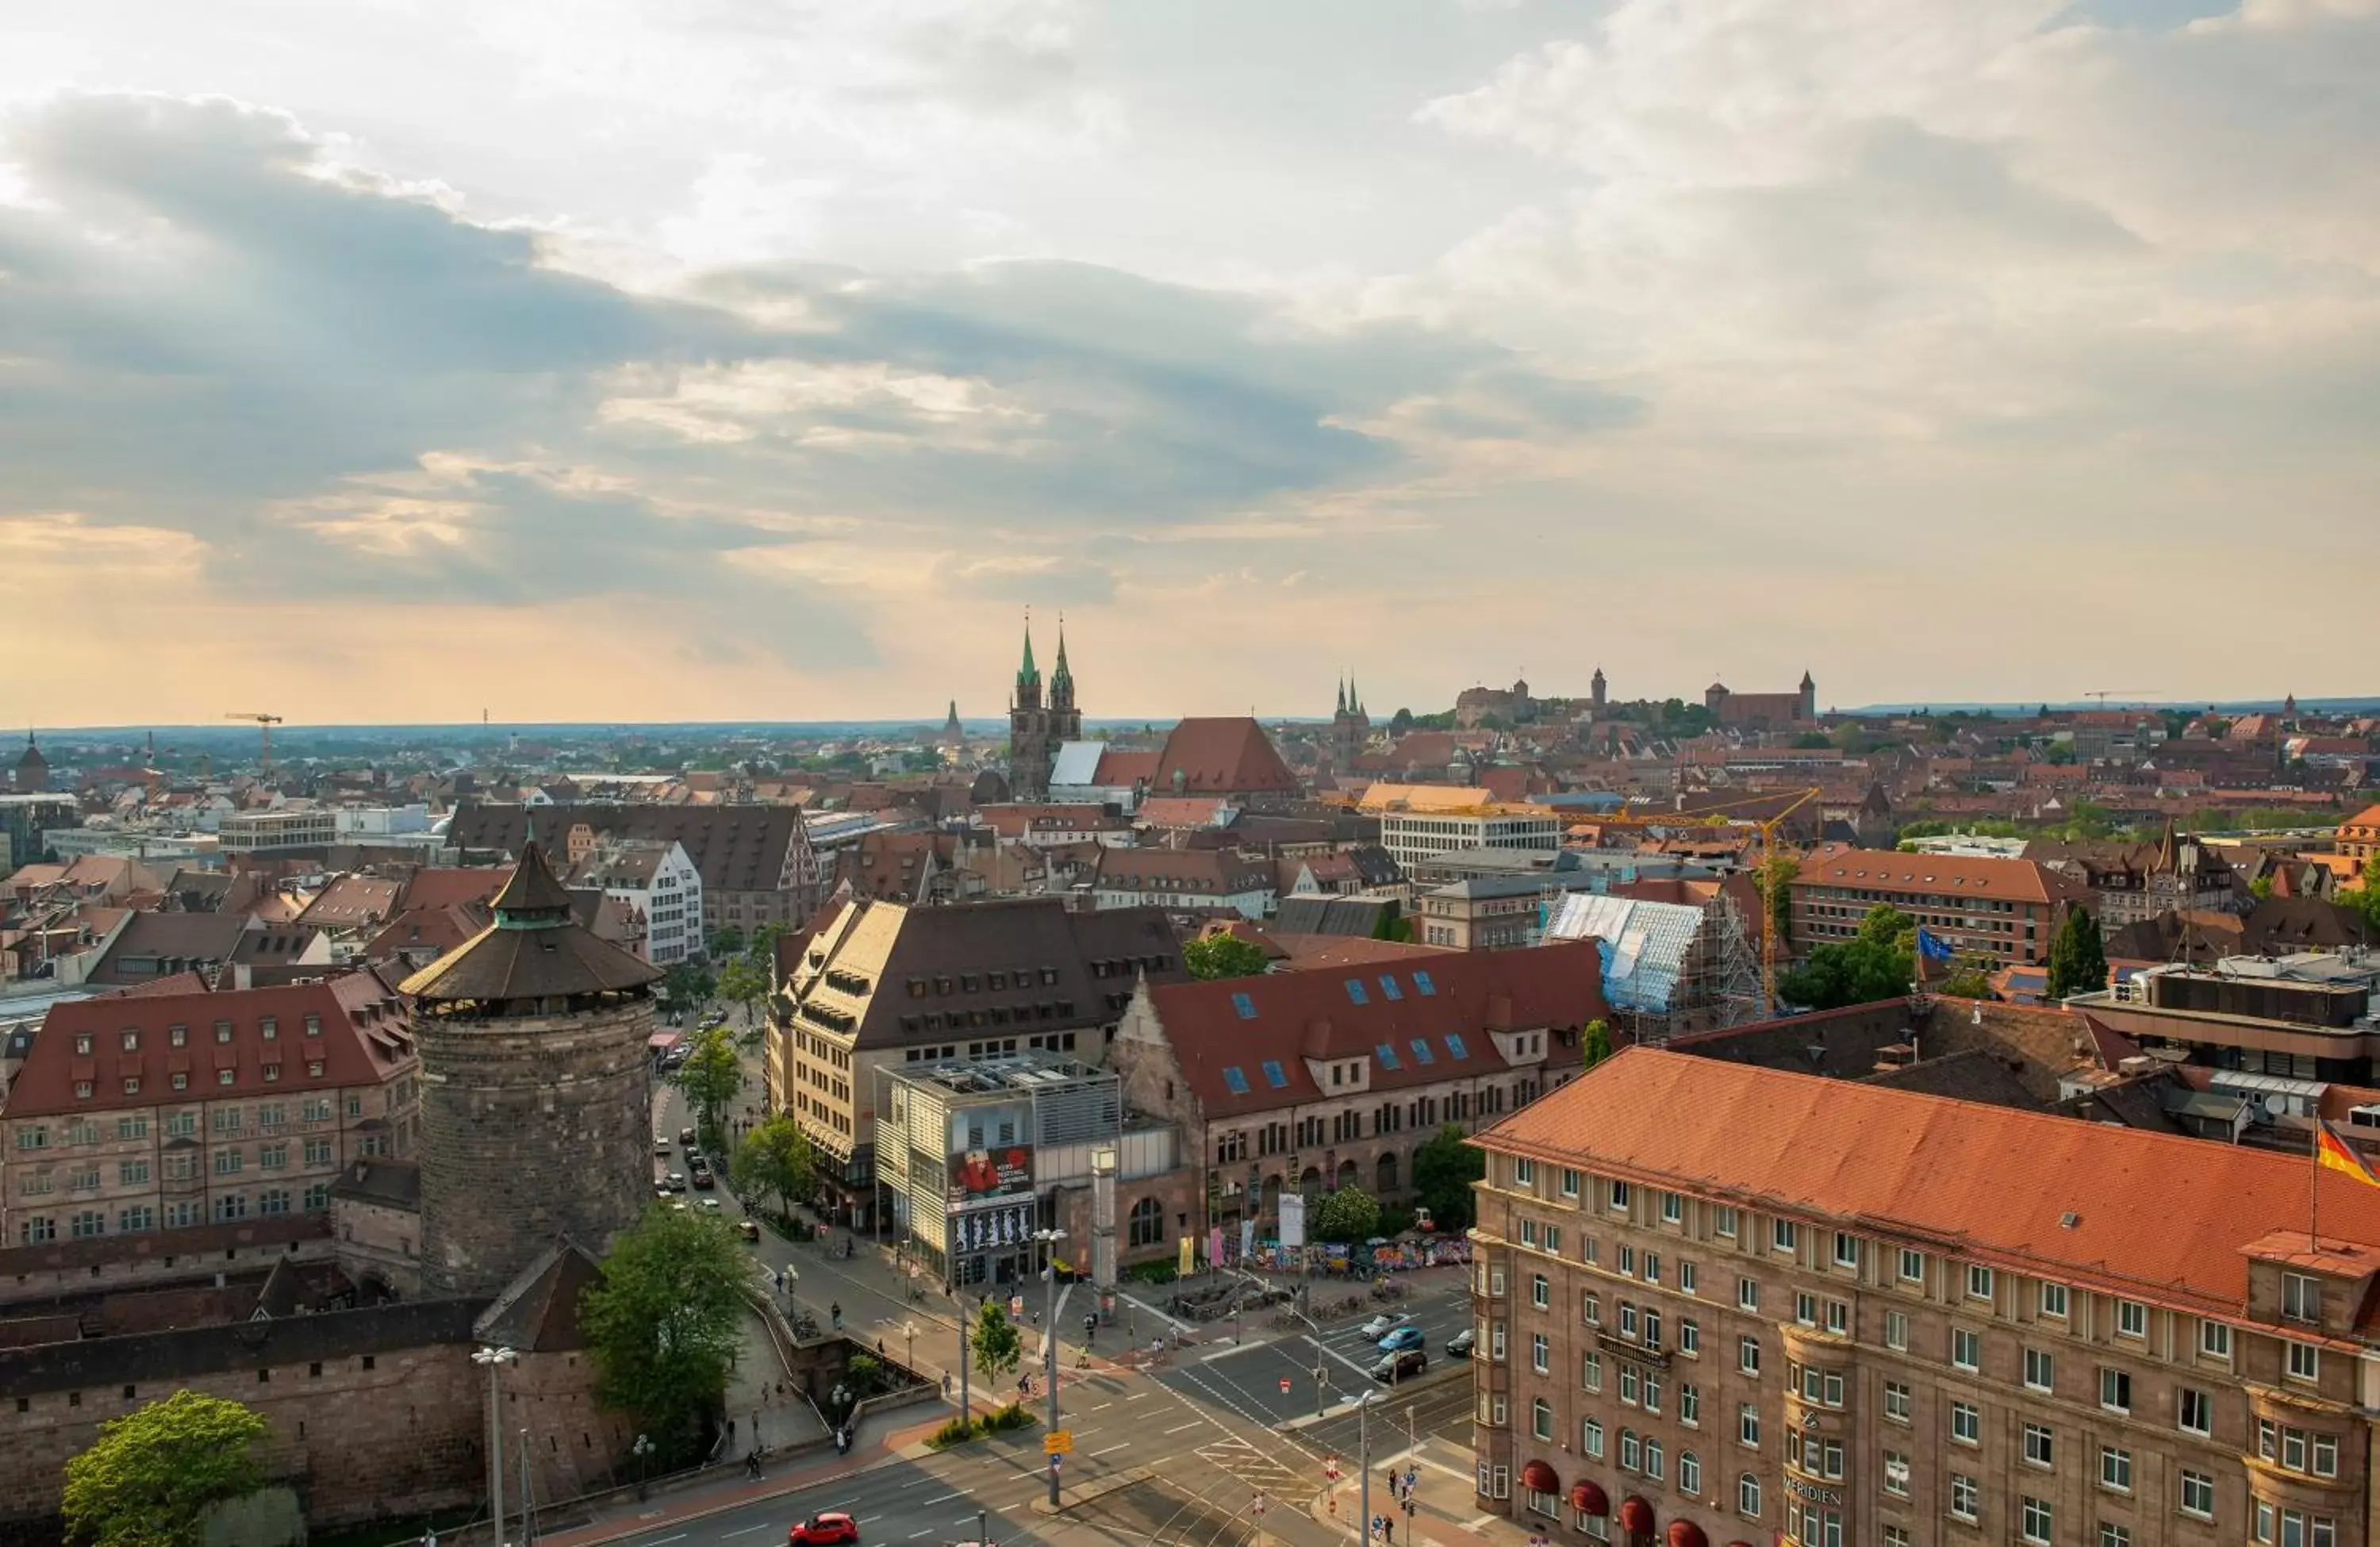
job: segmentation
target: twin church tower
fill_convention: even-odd
[[[1034,655],[1028,618],[1010,708],[1010,786],[1013,798],[1020,801],[1047,799],[1058,749],[1065,742],[1082,740],[1082,714],[1075,702],[1075,688],[1068,662],[1062,619],[1057,652],[1045,701],[1042,677]]]

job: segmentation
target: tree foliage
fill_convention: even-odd
[[[2095,917],[2085,907],[2070,907],[2066,919],[2052,940],[2047,956],[2047,996],[2054,999],[2099,990],[2107,986],[2108,970],[2102,936]]]
[[[192,1547],[201,1540],[201,1517],[209,1504],[247,1495],[263,1483],[263,1474],[252,1447],[267,1431],[266,1419],[240,1403],[185,1390],[101,1424],[95,1443],[67,1464],[63,1504],[67,1542],[76,1547]]]
[[[1880,904],[1869,910],[1854,938],[1815,945],[1803,966],[1783,975],[1778,989],[1784,1001],[1806,1009],[1828,1009],[1906,995],[1914,978],[1915,924],[1905,913]]]
[[[1988,1001],[1994,997],[1988,968],[1978,960],[1970,958],[1960,961],[1935,987],[1935,991],[1942,995]]]
[[[741,1344],[742,1289],[750,1269],[725,1223],[713,1215],[656,1204],[617,1238],[601,1266],[601,1276],[582,1296],[579,1317],[598,1374],[598,1396],[608,1406],[628,1413],[657,1445],[663,1467],[690,1458],[702,1449],[705,1423],[720,1412],[730,1368]]]
[[[1602,1019],[1597,1018],[1589,1021],[1582,1031],[1582,1068],[1590,1069],[1612,1055],[1614,1050],[1609,1025]]]
[[[741,955],[745,945],[745,935],[740,926],[731,924],[723,926],[714,932],[710,940],[710,955],[715,959],[725,959]]]
[[[714,1142],[725,1110],[744,1088],[745,1075],[733,1041],[724,1029],[716,1027],[696,1032],[691,1049],[674,1077],[694,1109],[707,1142]]]
[[[1191,940],[1183,948],[1183,962],[1194,977],[1204,981],[1260,975],[1266,971],[1267,959],[1262,947],[1230,933],[1219,932]]]
[[[1376,1233],[1381,1216],[1378,1202],[1358,1187],[1345,1186],[1325,1195],[1316,1212],[1314,1228],[1317,1239],[1337,1242],[1362,1242]]]
[[[739,956],[724,964],[720,969],[717,980],[717,992],[720,997],[744,1006],[748,1020],[754,1017],[758,1005],[768,996],[773,986],[771,973],[746,956]]]
[[[970,1342],[974,1353],[976,1369],[985,1381],[996,1383],[1018,1368],[1022,1356],[1022,1342],[1016,1328],[997,1301],[988,1300],[981,1307]]]
[[[1466,1143],[1463,1127],[1450,1123],[1416,1150],[1413,1163],[1413,1182],[1417,1201],[1431,1212],[1436,1228],[1446,1233],[1466,1228],[1473,1219],[1472,1184],[1485,1175],[1485,1154]]]
[[[710,999],[716,992],[716,976],[707,965],[698,961],[681,961],[667,968],[660,985],[659,993],[664,1004],[673,1010],[683,1010],[694,1007]]]
[[[782,1112],[770,1116],[746,1134],[735,1151],[729,1171],[738,1194],[745,1196],[774,1196],[781,1212],[787,1212],[793,1200],[812,1197],[817,1184],[816,1158],[809,1141],[791,1114]]]
[[[2340,894],[2339,901],[2356,909],[2362,916],[2367,927],[2376,934],[2380,934],[2380,853],[2376,853],[2366,862],[2362,887]]]

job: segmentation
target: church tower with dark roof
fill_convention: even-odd
[[[1045,701],[1042,677],[1034,657],[1028,616],[1021,661],[1011,698],[1010,783],[1012,798],[1020,801],[1047,799],[1058,749],[1065,742],[1081,738],[1082,715],[1075,700],[1075,687],[1068,661],[1062,620],[1057,656]]]
[[[13,780],[15,794],[44,794],[49,789],[49,768],[45,758],[38,747],[34,733],[29,728],[25,749],[15,767]]]
[[[651,986],[662,974],[650,963],[598,937],[576,920],[571,898],[532,834],[493,907],[494,922],[404,982],[421,1072],[420,1196],[422,1289],[428,1295],[495,1296],[561,1239],[601,1255],[614,1234],[636,1221],[650,1196],[650,1098],[647,1059],[653,1021]]]

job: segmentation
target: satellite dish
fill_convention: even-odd
[[[2262,1103],[2267,1115],[2277,1117],[2286,1114],[2288,1106],[2288,1099],[2283,1093],[2275,1092],[2266,1094]]]

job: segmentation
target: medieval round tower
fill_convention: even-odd
[[[591,933],[573,919],[571,901],[533,837],[493,907],[493,924],[406,981],[421,1071],[420,1180],[422,1288],[425,1295],[493,1295],[562,1236],[600,1254],[614,1233],[635,1221],[650,1195],[650,1097],[647,1048],[652,1027],[650,986],[662,974],[647,962]]]

